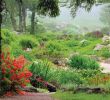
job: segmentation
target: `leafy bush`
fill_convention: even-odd
[[[69,47],[74,47],[79,45],[79,42],[75,40],[70,40],[65,44]]]
[[[80,42],[80,46],[83,47],[84,47],[90,44],[88,40],[83,40]]]
[[[50,63],[46,60],[42,61],[40,61],[36,62],[38,61],[33,62],[33,63],[30,67],[30,71],[34,74],[32,75],[36,75],[43,78],[45,80],[49,80],[50,75],[49,77],[50,67]]]
[[[79,55],[75,55],[71,57],[69,62],[69,66],[73,68],[80,69],[98,69],[99,68],[99,64],[94,60],[84,56]]]
[[[10,54],[8,52],[5,56],[4,53],[2,53],[1,56],[1,66],[0,71],[2,74],[2,79],[0,81],[1,84],[0,85],[1,85],[0,90],[0,94],[1,92],[4,93],[8,91],[18,92],[16,91],[20,88],[18,87],[23,87],[27,85],[30,81],[29,79],[32,75],[33,74],[29,71],[28,70],[25,66],[27,62],[26,60],[22,55],[17,58],[14,59],[10,58]]]
[[[75,71],[66,70],[68,71],[62,70],[60,70],[59,76],[56,77],[59,77],[59,83],[62,84],[73,83],[78,85],[83,84],[83,80],[81,76],[80,75],[80,74],[73,72]]]
[[[28,52],[22,51],[24,50],[17,48],[19,49],[15,48],[12,48],[11,53],[14,57],[19,57],[17,56],[23,55],[27,60],[32,61],[34,59],[34,55],[32,55]]]
[[[106,48],[105,48],[101,50],[101,56],[106,58],[110,58],[110,50]]]
[[[63,46],[58,43],[54,41],[54,42],[51,41],[47,43],[49,44],[46,45],[46,54],[47,54],[51,57],[56,57],[61,58],[63,55],[63,51],[62,53],[63,49]]]
[[[2,35],[1,33],[2,39],[2,43],[5,44],[9,44],[13,41],[15,41],[16,37],[17,36],[9,31],[10,30],[5,29],[3,30],[2,31]]]
[[[26,49],[24,48],[32,48],[37,47],[38,44],[36,40],[34,39],[36,38],[32,38],[28,36],[25,36],[20,39],[19,43],[22,47],[22,48]]]

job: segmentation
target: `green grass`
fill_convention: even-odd
[[[57,99],[60,100],[110,100],[110,94],[93,94],[79,93],[75,94],[68,92],[63,92],[60,91],[56,92],[56,93],[52,95],[52,97]]]

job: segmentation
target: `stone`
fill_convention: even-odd
[[[104,63],[110,64],[110,58],[109,58],[105,60]]]
[[[110,45],[109,43],[106,47],[110,50]]]
[[[28,87],[30,86],[27,86],[21,89],[24,91],[29,92],[38,92],[36,88],[32,86]]]
[[[98,43],[94,49],[96,51],[98,51],[105,47],[104,45],[99,44]]]
[[[49,83],[48,82],[47,87],[48,91],[51,92],[56,92],[56,87],[53,85]]]
[[[74,92],[75,93],[80,92],[93,93],[102,93],[106,92],[103,88],[97,87],[92,87],[94,88],[88,87],[77,87]]]
[[[106,45],[110,43],[110,36],[104,36],[102,39],[103,44],[107,44]]]

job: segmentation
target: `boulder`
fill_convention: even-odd
[[[106,45],[110,43],[110,36],[104,36],[102,39],[103,44],[107,44]]]
[[[98,43],[94,49],[96,51],[98,51],[105,47],[104,45],[99,44]]]
[[[104,63],[106,63],[110,64],[110,58],[109,58],[105,60]]]
[[[52,61],[54,62],[53,63],[58,66],[64,66],[62,67],[66,66],[67,60],[65,59],[56,59]]]
[[[29,92],[38,92],[36,88],[32,86],[28,87],[30,86],[27,86],[21,89],[24,91]]]
[[[88,87],[77,87],[74,92],[75,93],[80,92],[93,93],[102,93],[106,92],[105,89],[98,87],[92,87],[94,88]]]
[[[107,48],[110,49],[110,44],[109,45],[108,43]]]
[[[48,91],[51,92],[56,92],[56,87],[53,85],[49,83],[48,82],[47,87]]]

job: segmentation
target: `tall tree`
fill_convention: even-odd
[[[13,27],[14,31],[17,31],[17,22],[15,18],[17,16],[17,13],[16,13],[17,12],[16,6],[17,6],[15,0],[4,0],[5,1],[5,5],[6,5],[6,11],[9,13],[10,19],[11,19],[12,27]],[[16,5],[16,6],[15,5]]]
[[[32,5],[31,3],[31,8],[30,9],[32,13],[31,18],[31,29],[30,33],[33,33],[31,34],[35,33],[35,19],[36,11],[38,15],[42,15],[46,16],[47,15],[51,17],[55,17],[59,15],[59,11],[58,0],[33,0]]]
[[[23,0],[16,0],[17,4],[18,4],[18,8],[19,20],[19,31],[21,32],[25,32],[26,28],[26,10]]]

